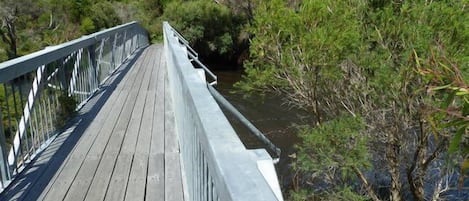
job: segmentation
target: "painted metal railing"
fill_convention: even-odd
[[[182,38],[166,21],[163,26],[165,49],[167,63],[169,87],[172,93],[172,98],[175,106],[174,110],[175,114],[176,128],[180,140],[181,162],[186,180],[184,184],[187,200],[196,201],[214,200],[219,201],[243,201],[247,200],[266,201],[279,201],[283,200],[272,159],[264,149],[248,150],[244,146],[213,97],[208,90],[205,77],[206,73],[203,69],[196,69],[191,62],[197,55]]]
[[[70,117],[71,113],[66,108],[71,107],[71,111],[82,106],[99,88],[102,83],[138,49],[149,44],[147,32],[136,21],[122,25],[101,31],[60,45],[49,47],[37,52],[5,62],[0,64],[0,187],[2,191],[20,171],[42,150],[49,144],[64,124],[64,120]]]

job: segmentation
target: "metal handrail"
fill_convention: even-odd
[[[275,145],[258,129],[242,114],[219,93],[213,86],[217,84],[217,76],[204,65],[198,58],[198,54],[190,46],[186,39],[174,28],[170,27],[170,28],[175,34],[175,35],[184,46],[189,49],[188,54],[191,59],[199,66],[203,68],[203,69],[214,81],[208,83],[208,88],[211,94],[216,100],[218,102],[238,119],[252,134],[269,148],[275,154],[274,163],[276,164],[279,162],[281,154],[281,149]]]
[[[174,34],[177,37],[181,44],[182,44],[186,47],[188,51],[188,55],[191,60],[192,61],[193,61],[207,73],[212,79],[212,81],[208,83],[211,85],[216,85],[218,81],[217,76],[206,66],[198,59],[198,53],[191,47],[189,43],[177,30],[172,27],[169,27],[169,28]]]
[[[180,141],[181,163],[186,180],[183,186],[187,194],[187,200],[205,200],[242,201],[246,200],[267,201],[279,201],[283,200],[272,159],[264,149],[250,150],[246,149],[209,91],[206,80],[200,78],[200,69],[195,69],[189,58],[189,52],[184,45],[180,46],[180,40],[168,23],[164,22],[163,28],[167,67],[168,85],[175,106],[174,110],[176,130]]]
[[[144,47],[149,44],[147,31],[136,22],[131,22],[82,37],[59,45],[51,46],[37,52],[4,62],[0,64],[0,94],[3,98],[0,103],[6,106],[3,112],[0,106],[0,190],[6,188],[14,177],[40,152],[52,141],[60,128],[60,122],[69,117],[61,107],[69,103],[62,101],[66,99],[78,101],[78,107],[83,106],[100,87],[103,82],[140,48]],[[6,133],[12,136],[7,142]]]

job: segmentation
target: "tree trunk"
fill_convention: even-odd
[[[426,153],[426,149],[428,146],[428,136],[426,136],[423,127],[423,121],[419,120],[419,129],[418,138],[414,155],[411,167],[407,171],[407,177],[408,183],[410,187],[410,190],[415,200],[422,201],[424,200],[424,196],[423,179],[425,175],[426,168],[424,165],[424,160]]]
[[[0,34],[3,41],[5,43],[9,46],[8,47],[6,50],[8,58],[9,59],[13,59],[17,57],[18,57],[17,50],[16,31],[14,21],[9,19],[5,18],[3,20],[5,24],[6,30],[6,32],[0,28]]]
[[[367,190],[368,194],[372,200],[376,201],[380,201],[380,200],[374,191],[371,186],[368,182],[366,178],[360,170],[360,169],[354,166],[352,167],[355,173],[360,179],[364,185],[366,190]]]
[[[390,193],[391,191],[390,200],[393,201],[401,201],[401,186],[400,177],[399,162],[399,158],[398,160],[400,150],[399,143],[397,137],[396,135],[395,137],[396,132],[393,132],[388,134],[388,139],[389,141],[387,147],[387,159],[389,167],[389,171],[391,176],[391,186]]]

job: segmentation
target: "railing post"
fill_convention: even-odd
[[[110,39],[110,37],[107,38],[102,40],[100,44],[98,58],[97,56],[96,71],[96,76],[97,84],[99,87],[100,81],[100,74],[102,66],[103,54],[104,48],[106,44],[106,41]]]
[[[124,34],[122,42],[122,49],[121,60],[121,64],[122,64],[126,57],[126,50],[125,52],[126,46],[126,39],[127,31],[128,30],[124,31]]]
[[[95,91],[97,87],[96,85],[98,85],[95,83],[99,83],[98,76],[98,66],[97,68],[98,63],[96,57],[96,52],[95,54],[96,48],[96,44],[94,44],[90,46],[89,45],[88,50],[89,56],[91,68],[92,68],[92,74],[91,77],[93,78],[88,80],[91,89],[90,91],[91,93]]]
[[[11,177],[10,173],[9,168],[6,151],[6,143],[4,130],[3,125],[2,109],[0,106],[0,171],[1,187],[4,188],[7,181],[9,181]]]
[[[68,82],[66,80],[66,72],[65,59],[60,59],[58,63],[59,63],[58,69],[59,67],[58,74],[61,90],[67,90],[68,86]]]
[[[127,57],[133,52],[134,48],[134,35],[133,31],[129,31],[131,32],[130,34],[131,36],[129,37],[130,43],[129,53],[128,53]]]
[[[115,63],[116,46],[118,35],[118,33],[116,33],[115,35],[114,33],[113,40],[112,48],[111,53],[112,51],[111,56],[111,67],[114,71],[115,67],[116,64]]]

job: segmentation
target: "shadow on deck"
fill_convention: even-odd
[[[26,168],[0,196],[0,200],[183,200],[181,175],[179,161],[179,151],[177,138],[175,133],[164,132],[174,125],[171,99],[165,87],[166,71],[162,45],[154,45],[140,50],[132,57],[117,71],[110,78],[80,111],[78,115],[70,121],[66,127],[43,152],[32,161]],[[164,174],[170,170],[171,174]]]

